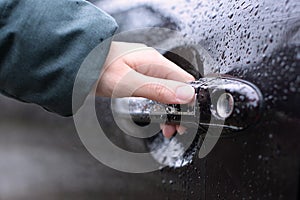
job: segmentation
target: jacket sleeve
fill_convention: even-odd
[[[90,72],[85,76],[79,76],[85,79],[81,81],[81,93],[79,102],[83,103],[84,100],[99,77],[101,67],[105,61],[110,45],[110,40],[105,40],[112,36],[117,29],[117,25],[113,18],[108,15],[88,2],[83,0],[0,0],[0,92],[5,95],[9,96],[21,101],[38,104],[50,111],[65,116],[69,116],[73,114],[72,109],[72,94],[74,82],[78,71],[85,58],[93,49],[101,43],[104,43],[100,52],[97,67],[91,67]],[[79,103],[75,110],[81,107]]]

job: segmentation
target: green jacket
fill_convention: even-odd
[[[65,116],[72,115],[72,94],[74,81],[80,66],[85,58],[95,47],[106,39],[111,37],[117,29],[117,25],[114,19],[88,2],[83,0],[0,0],[0,92],[5,95],[26,102],[38,104],[50,111]],[[99,54],[100,61],[96,69],[92,68],[83,81],[82,88],[81,101],[82,103],[99,77],[101,67],[104,62],[108,52],[110,44],[110,39],[109,42],[105,42],[103,50]]]

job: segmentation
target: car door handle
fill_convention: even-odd
[[[202,78],[197,81],[188,83],[195,88],[195,98],[192,103],[183,105],[175,104],[163,104],[149,99],[132,97],[122,98],[117,98],[113,100],[113,112],[117,113],[120,117],[132,119],[136,124],[162,123],[173,124],[183,124],[187,126],[190,124],[197,125],[204,129],[208,129],[208,127],[213,126],[222,127],[225,131],[230,132],[240,131],[245,129],[256,123],[260,118],[263,106],[263,100],[261,92],[256,86],[249,82],[237,78],[229,77],[209,77],[205,78]]]

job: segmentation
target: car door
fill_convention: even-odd
[[[192,73],[198,78],[204,77],[211,73],[233,77],[252,83],[262,92],[262,98],[263,110],[260,114],[260,119],[247,129],[229,134],[223,133],[211,152],[205,157],[200,159],[195,152],[190,163],[180,167],[167,167],[147,175],[152,180],[144,183],[149,191],[153,190],[153,197],[176,199],[299,199],[299,171],[299,124],[300,76],[299,70],[300,64],[299,30],[300,20],[300,4],[296,1],[263,1],[178,1],[172,2],[150,1],[134,1],[130,4],[119,1],[100,1],[96,4],[114,16],[120,26],[120,32],[151,26],[174,29],[193,39],[193,43],[182,45],[174,43],[170,50],[186,57],[193,57],[198,68],[194,69],[173,53],[165,52],[165,56]],[[138,145],[143,148],[144,142],[128,137],[122,141],[111,136],[112,140],[117,144],[133,151],[139,151]],[[201,46],[211,57],[215,63],[214,66],[203,65],[196,57],[201,56],[201,52],[195,52],[195,44]],[[196,149],[205,139],[205,135],[200,135],[193,144]],[[133,38],[128,36],[128,40],[138,40],[140,43],[143,39],[141,35]],[[169,36],[165,34],[158,40],[168,40]],[[249,114],[246,109],[240,109],[243,114]],[[106,100],[99,100],[103,106]]]

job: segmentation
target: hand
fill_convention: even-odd
[[[186,72],[175,64],[164,57],[154,49],[143,44],[134,43],[112,42],[110,50],[102,71],[98,84],[96,92],[96,95],[110,97],[128,97],[132,96],[137,97],[142,97],[168,104],[186,104],[191,102],[194,98],[195,93],[193,87],[183,82],[193,81],[195,80],[193,76]],[[182,134],[185,131],[183,127],[163,124],[161,127],[165,137],[169,138],[177,131]]]

